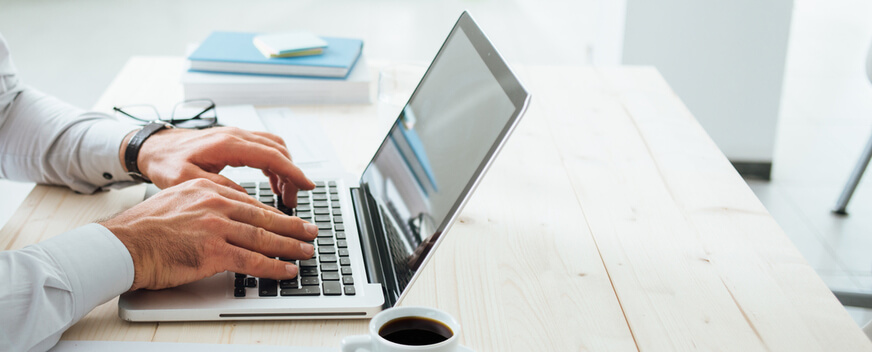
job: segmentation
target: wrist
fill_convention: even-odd
[[[127,146],[130,140],[136,132],[142,129],[135,129],[137,130],[130,131],[124,138],[121,144],[119,152],[119,162],[124,172],[129,172],[125,164],[125,157]]]
[[[145,126],[131,137],[127,143],[124,154],[124,163],[128,174],[136,181],[151,183],[151,181],[146,174],[145,170],[139,162],[143,146],[149,138],[165,129],[174,129],[173,125],[160,121],[153,121]]]

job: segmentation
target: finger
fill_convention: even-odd
[[[249,131],[236,128],[228,128],[223,131],[226,132],[246,140],[266,145],[279,151],[290,159],[290,154],[284,142],[280,137],[264,132]]]
[[[229,166],[246,166],[269,171],[275,174],[280,178],[295,184],[298,188],[309,189],[314,188],[314,183],[305,176],[303,172],[286,157],[278,151],[263,145],[242,139],[238,139],[232,142],[233,146],[228,145],[223,151]]]
[[[294,208],[297,206],[297,194],[299,189],[292,184],[284,182],[279,180],[280,185],[281,183],[282,194],[282,198],[284,203],[287,207]]]
[[[247,193],[245,189],[236,183],[222,175],[211,173],[201,169],[198,169],[194,174],[194,178],[203,178],[208,179],[213,182],[220,185],[233,189],[242,193]]]
[[[234,272],[243,273],[254,276],[281,280],[295,278],[298,273],[298,268],[293,264],[270,258],[255,252],[231,245],[227,245],[227,255],[229,260],[226,260],[227,269]]]
[[[259,143],[272,148],[280,152],[290,160],[292,160],[289,152],[287,148],[284,144],[280,144],[273,140],[263,136],[251,132],[245,131],[249,133],[243,138],[256,143]]]
[[[274,207],[263,204],[253,197],[249,196],[245,191],[239,192],[223,187],[219,187],[216,185],[212,189],[217,193],[227,199],[236,202],[240,202],[245,204],[235,203],[231,202],[227,204],[226,208],[223,213],[228,214],[233,211],[235,211],[237,207],[244,207],[245,205],[252,206],[262,210],[284,215],[282,212]]]
[[[284,140],[280,137],[274,134],[266,132],[252,131],[252,133],[272,140],[279,144],[283,146],[287,146]]]
[[[306,259],[311,258],[314,253],[314,245],[293,238],[282,236],[259,227],[239,222],[236,222],[231,225],[226,237],[227,242],[237,246],[257,252],[270,257],[282,257],[296,259]]]
[[[318,233],[318,229],[316,225],[307,222],[297,217],[289,216],[279,213],[264,211],[264,209],[239,204],[230,206],[226,213],[229,218],[235,221],[264,229],[271,232],[284,236],[307,241],[314,240]]]

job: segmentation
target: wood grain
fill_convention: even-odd
[[[820,351],[872,350],[872,346],[657,72],[652,68],[517,67],[517,72],[533,94],[533,104],[414,287],[402,305],[431,305],[457,316],[463,328],[463,343],[480,351],[661,351],[665,350]],[[366,320],[162,323],[125,323],[118,318],[116,299],[97,308],[64,334],[64,339],[261,344],[336,347],[343,336],[366,332]],[[0,248],[16,249],[135,205],[142,196],[142,186],[85,196],[57,187],[37,186],[0,234]],[[361,172],[391,122],[380,117],[379,104],[343,106],[296,106],[293,113],[318,115],[349,172]],[[107,111],[114,105],[137,103],[172,104],[182,98],[178,75],[184,65],[180,58],[132,57],[94,108]],[[392,66],[375,62],[375,70]]]

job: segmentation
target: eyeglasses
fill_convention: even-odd
[[[167,122],[178,128],[197,129],[204,129],[218,125],[217,115],[214,102],[210,99],[194,99],[182,101],[174,105],[170,119],[162,119],[156,107],[148,104],[132,105],[127,105],[120,107],[112,107],[116,114],[121,114],[142,124],[146,124],[156,120]]]

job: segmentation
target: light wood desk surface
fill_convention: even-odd
[[[654,68],[514,67],[534,97],[530,109],[403,304],[434,306],[455,315],[463,326],[463,343],[479,351],[639,351],[708,350],[759,351],[843,351],[872,350],[871,344]],[[164,323],[128,323],[118,319],[115,299],[97,308],[64,334],[64,339],[223,343],[252,343],[307,346],[337,346],[342,336],[365,333],[366,320]],[[143,194],[143,186],[93,195],[78,195],[62,187],[37,186],[0,233],[0,249],[17,249],[135,205]],[[296,114],[317,114],[350,172],[360,172],[380,142],[385,128],[375,105],[293,107]],[[94,108],[108,112],[112,105],[149,102],[168,106],[182,98],[178,75],[183,64],[180,58],[139,57],[131,59]]]

